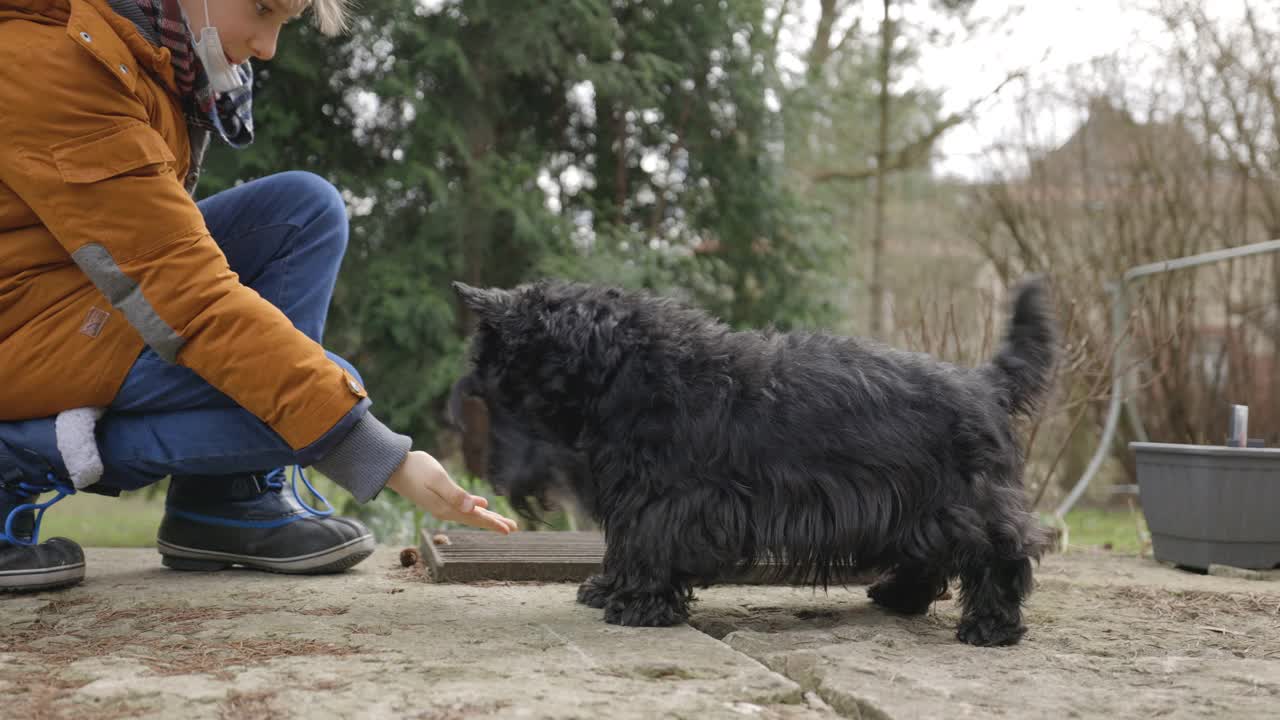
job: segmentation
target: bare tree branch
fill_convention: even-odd
[[[1018,71],[1006,77],[987,95],[972,102],[963,110],[941,119],[922,135],[886,157],[884,168],[886,172],[895,172],[920,166],[926,160],[934,145],[945,133],[973,117],[975,110],[983,103],[996,96],[1012,82],[1025,77],[1025,71]],[[878,169],[872,166],[851,170],[821,170],[812,174],[811,179],[815,184],[835,181],[858,182],[875,177]]]
[[[839,0],[821,0],[821,13],[817,24],[816,31],[807,56],[807,73],[811,79],[819,77],[832,53],[831,35],[834,27],[845,7]]]
[[[771,42],[770,47],[776,48],[778,45],[780,34],[785,25],[785,21],[789,11],[790,0],[782,0],[779,9],[774,26],[771,32]]]

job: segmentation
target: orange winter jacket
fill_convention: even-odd
[[[177,98],[169,50],[151,44],[130,21],[115,13],[105,0],[0,0],[0,421],[43,417],[76,407],[109,405],[145,344],[166,359],[190,368],[270,426],[310,465],[338,447],[367,414],[366,390],[269,302],[241,283],[208,231],[184,181],[192,170],[190,136]],[[395,435],[369,417],[361,432],[361,447],[386,457],[368,458],[382,483],[407,449],[407,438]],[[367,487],[355,493],[362,501],[377,491]],[[347,447],[342,454],[350,461],[360,448]],[[333,477],[350,489],[356,479]],[[349,464],[337,474],[357,472]]]

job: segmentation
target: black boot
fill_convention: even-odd
[[[27,478],[14,465],[5,463],[6,452],[0,446],[0,591],[38,591],[65,588],[79,583],[85,578],[85,563],[82,549],[69,539],[57,537],[41,543],[38,537],[39,526],[44,510],[75,490],[68,484],[60,484],[51,476],[38,481]],[[40,494],[51,490],[58,492],[57,497],[44,503],[37,503]]]
[[[316,574],[342,571],[357,564],[374,552],[375,540],[368,528],[356,520],[331,516],[332,508],[322,513],[302,503],[294,484],[292,492],[284,492],[285,471],[281,468],[268,473],[227,476],[172,476],[157,542],[164,566],[181,570],[220,570],[235,565],[275,572],[297,574]]]

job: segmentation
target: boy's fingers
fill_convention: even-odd
[[[481,509],[472,514],[484,519],[486,525],[505,534],[509,533],[516,530],[518,526],[514,521],[492,511]]]
[[[470,513],[476,506],[476,497],[467,492],[451,480],[446,478],[446,486],[443,490],[432,488],[432,490],[444,500],[447,505],[463,513]]]
[[[517,527],[517,523],[513,520],[498,514],[494,514],[495,518],[502,523],[511,530],[515,530]]]
[[[504,519],[497,515],[487,511],[475,512],[476,518],[480,521],[474,524],[484,527],[506,534],[510,532],[509,526],[503,521]]]
[[[461,490],[461,494],[449,490],[447,495],[435,490],[431,490],[452,509],[448,513],[436,514],[440,518],[458,521],[476,527],[495,530],[507,535],[518,528],[517,523],[499,514],[487,509],[487,499],[481,496],[474,496]]]

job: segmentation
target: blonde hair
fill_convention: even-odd
[[[348,29],[350,17],[349,12],[351,5],[351,0],[302,0],[302,4],[310,5],[314,18],[314,23],[321,33],[327,36],[333,36]]]

